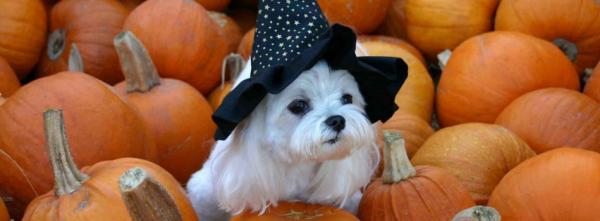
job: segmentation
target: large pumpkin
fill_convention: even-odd
[[[0,16],[0,56],[4,57],[12,67],[21,80],[30,72],[37,62],[43,49],[46,35],[47,23],[46,11],[41,0],[0,0],[0,8],[2,12]]]
[[[425,65],[425,61],[419,51],[411,45],[404,41],[396,38],[381,36],[360,36],[358,40],[362,47],[364,47],[370,56],[386,56],[402,58],[408,64],[408,77],[395,97],[395,102],[398,106],[400,111],[406,112],[420,117],[427,122],[430,122],[433,108],[434,94],[434,85]]]
[[[140,157],[154,160],[156,156],[154,143],[145,125],[141,116],[113,91],[112,87],[86,74],[74,72],[64,72],[33,81],[21,88],[0,106],[0,158],[0,186],[2,197],[10,197],[14,199],[8,206],[12,209],[17,208],[22,208],[34,197],[51,189],[53,184],[52,174],[44,140],[44,133],[42,127],[42,114],[48,107],[64,109],[66,116],[65,122],[72,132],[70,138],[76,160],[79,165],[90,165],[98,161],[107,160],[123,157]]]
[[[146,124],[152,132],[158,151],[158,158],[156,162],[172,174],[182,183],[186,183],[192,173],[200,169],[204,161],[208,158],[213,142],[213,136],[217,126],[211,121],[212,108],[203,96],[190,85],[182,81],[166,78],[160,78],[153,63],[144,47],[131,32],[123,32],[115,37],[115,46],[117,50],[126,80],[114,86],[117,92],[125,98],[129,104],[141,113]]]
[[[390,0],[316,0],[330,23],[340,23],[350,27],[362,34],[367,34],[375,30],[384,20],[392,1]]]
[[[395,0],[387,16],[386,21],[382,26],[382,32],[388,34],[401,38],[406,38],[418,48],[430,59],[434,59],[438,53],[446,49],[453,49],[466,39],[479,34],[487,32],[493,28],[493,18],[495,10],[499,0],[486,0],[474,2],[470,0],[456,0],[452,1],[442,0]]]
[[[509,172],[498,185],[492,194],[489,202],[489,206],[496,208],[501,215],[503,221],[516,221],[520,220],[535,221],[597,220],[600,207],[598,200],[600,196],[600,153],[574,148],[565,147],[552,150],[539,155],[522,163]]]
[[[125,21],[124,29],[133,32],[147,48],[159,72],[165,77],[173,78],[185,81],[193,86],[205,95],[218,85],[220,69],[222,60],[229,52],[228,43],[217,25],[200,5],[194,1],[182,0],[147,0],[132,11]]]
[[[384,132],[385,141],[384,154],[385,168],[382,176],[369,185],[364,192],[359,206],[358,217],[363,221],[416,221],[420,220],[427,221],[448,221],[457,213],[474,205],[473,199],[471,199],[468,193],[456,178],[443,169],[429,166],[412,166],[406,152],[403,139],[400,133]]]
[[[220,30],[224,37],[227,42],[229,52],[233,52],[237,50],[244,33],[242,33],[240,26],[231,18],[225,14],[218,12],[210,11],[209,16],[217,23]]]
[[[562,87],[575,90],[579,89],[579,82],[578,75],[570,61],[565,57],[559,49],[547,41],[516,32],[493,32],[474,37],[466,41],[454,50],[442,73],[437,91],[436,102],[437,115],[442,126],[449,126],[469,122],[481,122],[492,123],[503,109],[513,100],[526,93],[537,89],[549,87]]]
[[[266,209],[265,213],[261,215],[250,212],[245,212],[231,218],[230,221],[288,221],[301,220],[324,221],[358,221],[360,220],[350,213],[341,209],[323,205],[309,204],[294,202],[278,202],[278,205],[273,205]]]
[[[506,129],[497,125],[477,123],[469,123],[446,128],[439,131],[429,137],[413,157],[412,162],[416,165],[429,165],[444,168],[450,171],[454,176],[458,178],[471,194],[476,203],[483,204],[487,202],[489,195],[497,184],[510,169],[516,166],[521,162],[535,155],[534,151],[529,148],[527,144],[513,133]]]
[[[505,30],[518,31],[533,35],[557,43],[575,63],[578,67],[580,71],[586,68],[593,68],[600,59],[600,18],[598,15],[600,12],[600,3],[595,0],[567,1],[561,0],[547,0],[543,2],[543,5],[539,5],[540,2],[535,0],[502,0],[498,8],[495,23],[496,30]]]
[[[503,110],[496,121],[496,123],[510,129],[523,139],[538,153],[544,152],[554,148],[568,146],[588,149],[600,151],[600,104],[592,99],[576,91],[559,88],[548,88],[534,91],[524,95],[515,100]]]
[[[600,62],[599,62],[595,69],[592,72],[591,76],[586,83],[586,85],[584,91],[585,94],[599,102],[600,102]]]
[[[68,70],[68,61],[73,42],[76,44],[83,61],[84,72],[104,81],[111,84],[121,81],[123,77],[120,71],[118,59],[114,48],[112,44],[112,39],[122,28],[123,23],[128,12],[126,8],[117,1],[111,0],[62,0],[55,5],[52,9],[50,17],[50,32],[47,42],[47,47],[38,67],[38,75],[45,76]]]
[[[147,205],[154,206],[156,210],[161,210],[163,216],[172,215],[179,215],[179,219],[145,219],[149,220],[197,220],[195,213],[184,191],[177,181],[166,171],[160,167],[150,162],[138,159],[128,158],[100,162],[84,168],[80,171],[71,156],[62,116],[62,110],[50,110],[44,114],[47,141],[55,182],[55,189],[36,198],[28,207],[22,221],[75,221],[84,220],[88,221],[101,220],[129,220],[138,221],[141,216],[153,213],[145,209]],[[165,206],[171,202],[170,208]]]
[[[13,94],[20,86],[20,82],[15,73],[12,69],[8,63],[4,58],[0,56],[0,96],[5,97],[7,97]]]

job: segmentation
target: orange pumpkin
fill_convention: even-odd
[[[369,185],[364,192],[359,206],[358,217],[363,221],[409,221],[422,220],[433,221],[437,220],[444,221],[450,220],[455,214],[466,208],[473,206],[474,202],[459,181],[446,171],[439,168],[428,166],[412,166],[406,152],[403,139],[400,133],[384,132],[385,141],[384,154],[385,168],[382,176]]]
[[[146,124],[152,132],[158,151],[158,164],[172,174],[182,183],[186,183],[192,173],[200,169],[204,161],[208,158],[213,142],[213,136],[216,130],[216,125],[211,121],[212,108],[203,96],[190,85],[182,81],[166,78],[160,78],[153,63],[144,47],[131,32],[123,32],[115,37],[115,46],[117,50],[126,80],[116,85],[115,90],[127,100],[130,105],[141,113]]]
[[[240,27],[242,32],[245,33],[256,26],[257,13],[256,10],[247,9],[241,8],[235,8],[237,9],[232,9],[228,11],[227,15],[233,19],[239,26]]]
[[[240,27],[234,20],[223,13],[211,11],[210,10],[209,15],[218,25],[221,30],[220,31],[227,42],[228,46],[229,52],[233,52],[237,50],[238,47],[243,36],[243,34]]]
[[[593,68],[600,59],[600,17],[596,15],[600,14],[600,2],[592,0],[574,1],[552,0],[544,1],[543,7],[540,7],[539,2],[534,0],[503,0],[498,7],[495,23],[496,30],[500,30],[519,31],[551,41],[555,42],[577,66],[579,71],[581,71],[586,68]]]
[[[130,13],[125,22],[124,29],[133,32],[147,48],[159,72],[165,77],[173,78],[185,81],[193,86],[205,95],[218,86],[220,69],[222,60],[229,52],[226,40],[217,25],[200,5],[194,1],[182,0],[147,0]]]
[[[31,202],[22,221],[56,220],[132,220],[137,221],[136,216],[131,217],[128,209],[134,208],[132,215],[141,215],[151,213],[151,211],[139,209],[149,204],[161,209],[164,215],[170,215],[174,213],[180,216],[182,220],[198,220],[191,205],[186,197],[186,193],[175,179],[165,170],[150,162],[132,158],[125,158],[97,163],[80,171],[75,164],[70,152],[61,110],[49,110],[44,115],[44,119],[48,149],[55,179],[55,190],[42,195]],[[163,207],[170,201],[174,207]],[[176,219],[152,219],[156,220],[178,220]],[[143,197],[139,195],[145,193]]]
[[[139,5],[145,1],[146,0],[119,0],[128,11],[132,11],[133,10]]]
[[[0,200],[0,221],[10,221],[10,219],[7,208],[6,207],[3,200]]]
[[[591,76],[586,83],[586,85],[584,91],[585,94],[599,102],[600,102],[600,62],[599,62],[595,69],[592,71]]]
[[[390,37],[382,36],[360,36],[358,40],[362,47],[364,47],[369,55],[374,56],[388,56],[401,58],[407,63],[409,72],[406,80],[399,91],[396,96],[395,101],[398,106],[400,111],[406,112],[420,117],[427,122],[430,122],[433,109],[434,93],[434,85],[425,65],[425,61],[419,51],[409,44],[402,40]]]
[[[1,96],[7,97],[13,94],[20,86],[20,82],[15,73],[12,69],[8,63],[4,58],[0,56],[0,96]]]
[[[336,221],[359,221],[359,219],[352,215],[352,214],[341,209],[323,205],[307,204],[295,202],[279,202],[278,205],[274,205],[268,208],[267,209],[264,214],[260,215],[250,212],[245,212],[231,218],[230,221],[285,221],[302,220],[325,221],[335,220]]]
[[[33,81],[21,88],[0,106],[0,160],[0,186],[2,197],[11,197],[15,200],[6,205],[11,209],[23,208],[30,200],[52,188],[52,176],[48,154],[45,147],[42,125],[42,114],[48,107],[61,108],[67,113],[65,124],[71,129],[70,140],[74,147],[72,150],[79,165],[89,165],[99,161],[113,159],[121,157],[139,157],[153,160],[156,158],[155,147],[151,136],[140,115],[115,93],[112,87],[86,74],[73,72],[63,72]]]
[[[239,45],[237,52],[239,54],[247,61],[250,57],[252,53],[253,43],[255,35],[256,29],[257,28],[252,28],[251,30],[244,34],[244,35]]]
[[[529,148],[527,144],[513,133],[499,125],[476,123],[469,123],[446,128],[440,130],[431,136],[425,142],[413,157],[412,162],[416,165],[429,165],[444,168],[451,172],[454,176],[458,178],[467,189],[477,204],[485,204],[495,186],[510,169],[516,166],[521,162],[535,155],[535,152]]]
[[[123,23],[128,12],[118,1],[110,0],[62,0],[55,5],[52,9],[50,23],[50,34],[48,37],[46,50],[42,57],[37,71],[40,76],[45,76],[68,70],[68,61],[72,43],[76,44],[83,61],[84,72],[93,76],[110,84],[115,84],[123,79],[120,69],[118,59],[114,48],[112,44],[112,38],[122,29]]]
[[[38,0],[0,0],[0,8],[2,12],[0,15],[0,41],[0,56],[5,58],[17,74],[20,79],[23,79],[32,69],[36,64],[42,52],[46,36],[47,24],[46,12],[42,1]]]
[[[196,0],[196,2],[197,2],[201,5],[207,10],[214,11],[222,11],[226,9],[229,4],[231,0]]]
[[[559,88],[548,88],[534,91],[526,94],[520,97],[507,106],[497,118],[496,123],[510,129],[522,138],[538,153],[544,152],[554,148],[568,146],[588,149],[600,151],[600,104],[592,99],[576,91]]]
[[[446,49],[453,49],[467,39],[473,36],[487,32],[493,28],[493,18],[495,10],[499,0],[487,0],[475,2],[468,0],[449,1],[443,0],[398,0],[393,2],[384,24],[382,25],[381,32],[401,38],[406,38],[418,48],[430,59],[435,59],[437,54]]]
[[[316,0],[330,23],[340,23],[348,26],[354,29],[359,33],[363,34],[367,34],[375,30],[384,20],[392,1],[390,0]]]
[[[578,75],[569,60],[562,54],[560,50],[550,43],[540,39],[516,32],[492,32],[471,38],[463,43],[453,51],[451,56],[442,73],[437,90],[436,101],[437,115],[442,126],[449,126],[469,122],[479,122],[492,123],[504,108],[512,101],[521,95],[537,89],[549,87],[562,87],[575,90],[579,89],[579,82]]]
[[[574,148],[565,147],[552,150],[539,155],[522,163],[509,172],[498,185],[492,194],[489,202],[489,206],[496,208],[502,216],[502,220],[511,221],[523,220],[534,221],[597,220],[600,207],[598,200],[600,196],[598,189],[600,181],[600,153]]]
[[[231,91],[233,84],[232,82],[236,80],[237,77],[243,68],[245,63],[243,59],[240,55],[236,54],[231,54],[225,58],[223,62],[222,75],[221,73],[222,80],[222,84],[214,90],[211,93],[208,98],[209,102],[215,111],[221,104],[226,95]]]

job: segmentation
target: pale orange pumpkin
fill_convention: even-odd
[[[477,123],[468,123],[442,129],[430,136],[412,158],[412,162],[416,165],[427,165],[439,167],[446,169],[452,173],[467,189],[477,204],[485,204],[487,201],[491,192],[506,173],[523,161],[535,155],[535,152],[521,139],[518,136],[507,129],[497,125]]]
[[[7,97],[8,97],[16,91],[20,86],[20,82],[15,73],[12,69],[8,63],[4,58],[0,56],[0,96]]]
[[[599,102],[600,102],[600,62],[599,62],[595,69],[591,72],[591,75],[586,84],[584,91],[585,94]]]
[[[288,221],[301,220],[324,221],[358,221],[360,220],[350,213],[339,208],[335,208],[330,206],[292,202],[278,202],[277,205],[272,205],[268,208],[266,210],[264,214],[260,215],[250,212],[245,212],[231,218],[230,221]]]
[[[518,97],[526,93],[537,89],[551,87],[558,87],[579,90],[579,78],[573,65],[556,46],[544,40],[517,32],[491,32],[474,37],[464,42],[454,50],[442,73],[437,90],[436,99],[436,113],[442,126],[450,126],[462,123],[473,122],[479,122],[492,123],[504,108]]]
[[[390,0],[316,0],[330,23],[340,23],[350,27],[362,34],[368,34],[375,30],[384,20],[392,1]]]

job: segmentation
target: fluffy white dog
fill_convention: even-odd
[[[248,210],[262,212],[269,206],[283,200],[333,205],[355,212],[361,197],[361,188],[367,185],[379,161],[379,154],[375,142],[375,131],[364,111],[365,102],[352,75],[344,70],[332,70],[326,62],[321,61],[313,67],[305,71],[290,85],[278,94],[268,94],[247,119],[238,125],[232,134],[225,140],[217,143],[208,160],[200,171],[194,174],[187,185],[188,193],[193,205],[202,221],[229,220],[229,215]],[[250,65],[246,66],[239,81],[249,77]]]

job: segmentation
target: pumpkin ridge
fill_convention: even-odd
[[[27,177],[25,172],[17,162],[1,148],[0,149],[0,154],[10,160],[13,164],[18,170],[26,181],[30,188],[33,192],[35,196],[39,196],[39,194],[31,182],[28,176]]]

